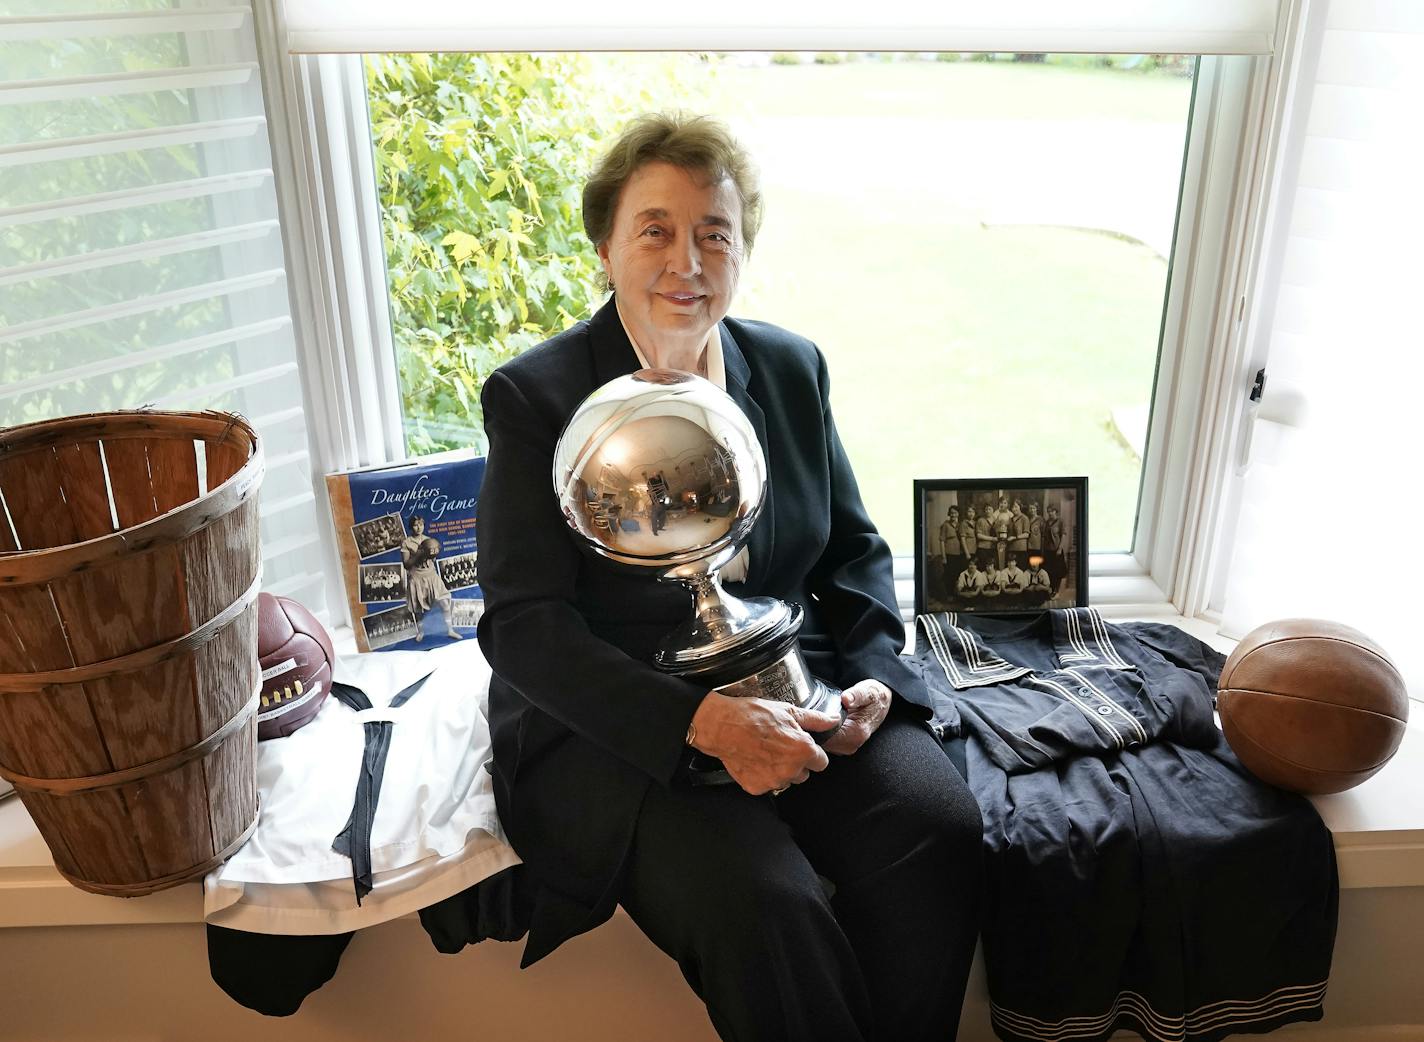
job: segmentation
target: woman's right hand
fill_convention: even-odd
[[[693,717],[694,749],[719,759],[733,779],[749,794],[758,795],[777,791],[806,780],[813,771],[823,771],[830,761],[822,748],[815,743],[808,732],[834,729],[841,723],[839,716],[808,710],[786,703],[754,698],[726,696],[712,690],[702,701]]]

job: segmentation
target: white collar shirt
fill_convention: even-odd
[[[474,639],[429,650],[337,655],[335,679],[363,689],[375,708],[357,713],[332,696],[310,722],[289,736],[258,744],[257,769],[261,803],[257,827],[248,843],[204,880],[205,920],[216,925],[267,934],[337,934],[397,918],[460,892],[519,860],[505,839],[496,811],[489,768],[492,752],[486,712],[490,671]],[[365,719],[393,719],[390,748],[370,841],[374,888],[358,908],[353,891],[351,859],[332,851],[332,843],[350,815],[363,762]],[[428,673],[428,681],[405,705],[390,710],[390,699]]]

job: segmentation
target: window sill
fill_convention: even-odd
[[[1123,618],[1148,617],[1139,613],[1150,613],[1153,618],[1161,617],[1165,621],[1177,621],[1182,618],[1172,607],[1164,591],[1143,569],[1132,555],[1125,553],[1096,553],[1090,555],[1089,572],[1089,603],[1110,610],[1129,610],[1140,614],[1113,616]],[[898,556],[893,563],[897,600],[904,620],[912,621],[915,601],[914,558]]]
[[[1312,798],[1315,806],[1334,835],[1342,888],[1424,887],[1424,723],[1411,722],[1399,753],[1387,768],[1366,783],[1346,793]],[[201,884],[191,883],[141,899],[124,900],[88,894],[71,886],[59,875],[45,845],[18,797],[0,801],[0,927],[25,927],[199,923],[204,918]],[[1227,653],[1235,643],[1217,634],[1214,626],[1204,620],[1183,618],[1166,606],[1104,606],[1104,616],[1114,620],[1148,620],[1172,623]],[[333,634],[342,651],[351,650],[351,633],[344,627]]]

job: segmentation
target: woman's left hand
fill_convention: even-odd
[[[875,679],[865,679],[841,692],[842,704],[846,711],[846,719],[835,735],[823,743],[822,748],[831,754],[850,755],[860,748],[883,722],[889,710],[892,694],[887,686]]]

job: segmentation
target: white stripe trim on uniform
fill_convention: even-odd
[[[1017,667],[977,644],[972,633],[950,625],[959,646],[959,655],[956,654],[936,615],[924,614],[917,617],[917,623],[953,687],[957,689],[988,685],[1018,678],[1032,672],[1028,667]]]
[[[1060,1042],[1102,1034],[1124,1016],[1133,1018],[1155,1042],[1184,1042],[1190,1036],[1229,1025],[1239,1025],[1275,1018],[1287,1013],[1320,1005],[1328,982],[1283,987],[1255,1000],[1224,1000],[1199,1007],[1185,1015],[1169,1016],[1158,1012],[1140,993],[1122,990],[1103,1014],[1063,1018],[1057,1021],[1047,1021],[1013,1012],[991,1001],[991,1014],[1013,1033],[1047,1042]]]
[[[1071,650],[1064,649],[1058,642],[1057,625],[1054,637],[1060,663],[1098,663],[1114,669],[1131,670],[1136,668],[1121,655],[1113,642],[1108,625],[1098,609],[1093,608],[1054,609],[1054,614],[1062,618],[1063,634]]]
[[[1065,686],[1045,676],[1035,676],[1027,678],[1026,683],[1042,685],[1057,693],[1076,707],[1093,723],[1107,732],[1120,750],[1126,747],[1126,740],[1113,724],[1102,716]]]
[[[999,1006],[991,1009],[996,1026],[1018,1035],[1044,1042],[1069,1042],[1074,1039],[1101,1037],[1107,1032],[1118,1030],[1122,1021],[1129,1020],[1135,1022],[1148,1042],[1183,1042],[1207,1032],[1226,1028],[1237,1029],[1243,1026],[1273,1020],[1295,1011],[1319,1008],[1323,997],[1322,992],[1317,995],[1306,996],[1285,1000],[1222,1018],[1209,1025],[1186,1027],[1179,1023],[1168,1026],[1152,1021],[1139,1001],[1121,995],[1105,1019],[1090,1025],[1064,1025],[1047,1030],[1016,1022]]]
[[[982,655],[980,646],[971,634],[957,625],[957,612],[950,626],[964,651],[967,667],[974,673],[983,673],[1006,668],[1016,668],[989,650],[987,659]]]
[[[1185,1038],[1186,1033],[1208,1031],[1221,1023],[1242,1022],[1249,1014],[1249,1019],[1261,1019],[1319,1003],[1326,993],[1326,981],[1319,984],[1286,986],[1256,999],[1227,999],[1197,1008],[1185,1015],[1169,1016],[1153,1009],[1152,1004],[1135,991],[1120,991],[1104,1015],[1068,1016],[1060,1021],[1047,1021],[1014,1012],[991,1003],[994,1013],[1021,1033],[1039,1038],[1077,1038],[1106,1029],[1125,1011],[1144,1025],[1170,1038]],[[1077,1032],[1067,1036],[1063,1032]]]
[[[1140,721],[1122,705],[1112,698],[1097,684],[1078,668],[1069,668],[1062,671],[1078,680],[1100,698],[1103,703],[1127,720],[1137,735],[1140,743],[1146,744],[1149,739],[1148,735]]]
[[[932,615],[920,615],[917,621],[931,649],[953,687],[957,689],[961,687],[962,679],[959,675],[957,667],[949,655],[937,622]]]
[[[1135,668],[1121,656],[1113,643],[1108,626],[1099,609],[1095,608],[1087,609],[1095,633],[1099,649],[1104,652],[1109,661],[1121,669],[1130,669]]]
[[[1200,1031],[1210,1029],[1220,1023],[1231,1022],[1233,1017],[1246,1012],[1268,1007],[1297,1007],[1303,1004],[1319,1003],[1323,999],[1329,981],[1323,981],[1313,985],[1302,985],[1282,987],[1257,1000],[1225,1000],[1199,1007],[1187,1015],[1188,1030]]]
[[[1084,660],[1091,660],[1097,657],[1088,648],[1082,634],[1081,627],[1077,613],[1079,609],[1066,609],[1064,612],[1065,628],[1069,641],[1074,650],[1070,655],[1060,656],[1061,659]]]
[[[965,643],[965,632],[956,626],[951,625],[964,657],[964,662],[957,658],[936,616],[923,614],[917,620],[948,679],[957,688],[971,688],[1013,679],[1031,671],[1025,666],[1015,666],[991,652],[987,659],[980,655],[972,640]]]

